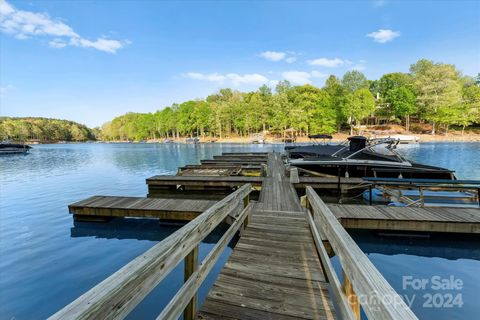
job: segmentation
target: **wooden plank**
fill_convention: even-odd
[[[394,230],[399,231],[438,232],[463,233],[472,233],[476,234],[480,233],[480,210],[471,208],[454,208],[432,207],[425,208],[415,207],[370,206],[362,205],[347,205],[329,204],[328,207],[345,228],[362,229]]]
[[[323,237],[313,218],[309,211],[307,218],[315,243],[317,251],[322,262],[323,267],[326,273],[334,297],[342,317],[342,319],[351,320],[357,319],[349,306],[346,297],[342,293],[342,286],[336,274],[326,249],[323,244]]]
[[[312,212],[318,217],[322,232],[329,241],[333,249],[340,260],[343,269],[348,277],[351,280],[354,291],[359,295],[363,295],[363,302],[362,306],[368,318],[375,319],[418,319],[415,315],[402,299],[374,266],[368,258],[340,224],[329,208],[320,198],[311,187],[307,187],[307,199],[312,208]],[[377,299],[373,302],[372,297],[389,297],[389,299]]]
[[[157,188],[159,186],[176,186],[180,185],[185,186],[212,187],[237,187],[249,183],[253,185],[262,185],[263,177],[237,176],[171,176],[173,175],[161,176],[156,175],[147,179],[146,182],[149,187],[149,191],[153,187]]]
[[[240,239],[197,315],[197,319],[334,319],[335,315],[333,304],[328,292],[329,285],[326,281],[307,223],[304,209],[300,205],[294,189],[285,175],[284,165],[279,154],[268,154],[268,169],[264,178],[260,195],[260,202],[253,205],[251,221],[242,234]]]
[[[214,205],[218,201],[206,200],[191,200],[187,199],[181,200],[154,198],[130,197],[102,196],[94,196],[89,198],[69,205],[69,212],[74,215],[83,216],[123,217],[141,217],[156,218],[172,220],[183,220],[190,221],[197,217],[198,215]]]
[[[290,183],[298,183],[300,182],[298,168],[294,167],[293,166],[290,170]]]
[[[211,251],[203,261],[196,271],[189,275],[181,289],[179,290],[157,318],[158,319],[169,319],[173,320],[178,318],[184,308],[190,299],[195,296],[199,288],[215,264],[228,243],[229,243],[235,234],[244,222],[244,221],[251,211],[251,206],[247,206],[236,218],[236,219]]]
[[[247,184],[217,203],[195,219],[135,259],[93,288],[55,314],[49,319],[112,319],[123,318],[161,281],[165,278],[186,255],[206,236],[237,207],[239,203],[251,190],[251,185]]]

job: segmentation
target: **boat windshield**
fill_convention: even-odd
[[[351,153],[345,157],[349,159],[366,160],[390,161],[395,162],[407,162],[407,160],[405,159],[395,151],[396,146],[399,142],[394,140],[388,139],[382,140],[374,141],[361,150]]]

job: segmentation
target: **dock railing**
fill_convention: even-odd
[[[185,280],[183,285],[156,319],[178,319],[183,312],[185,320],[193,319],[196,313],[197,301],[197,291],[217,261],[226,246],[240,228],[248,223],[251,206],[249,202],[249,195],[252,190],[251,184],[245,184],[236,191],[217,203],[180,229],[133,260],[119,270],[50,317],[50,319],[123,319],[177,266],[184,258],[185,262]],[[198,246],[205,237],[228,216],[231,222],[230,226],[204,260],[198,265]]]
[[[412,311],[371,262],[341,225],[328,207],[311,187],[307,187],[306,192],[307,219],[322,263],[342,319],[361,319],[360,307],[362,307],[368,319],[386,320],[391,319],[404,320],[417,318]],[[333,250],[338,257],[343,270],[344,285],[342,285],[333,267],[323,242],[324,239],[328,240]]]

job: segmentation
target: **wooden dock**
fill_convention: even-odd
[[[426,207],[400,207],[377,205],[379,206],[355,205],[348,205],[328,204],[330,209],[345,228],[358,229],[389,230],[423,232],[442,232],[465,233],[480,234],[480,210],[473,208]]]
[[[187,199],[180,201],[173,199],[133,197],[103,196],[93,196],[87,199],[68,205],[69,212],[73,214],[76,220],[91,220],[92,217],[102,217],[106,218],[115,217],[131,217],[156,218],[170,220],[178,220],[191,221],[216,203],[216,201],[208,200],[191,200]]]
[[[230,153],[181,169],[176,176],[155,176],[147,179],[149,198],[97,196],[69,205],[70,212],[79,217],[92,216],[112,217],[123,216],[192,220],[52,316],[52,319],[119,319],[127,316],[171,271],[184,261],[184,283],[164,309],[159,311],[158,319],[177,319],[183,314],[184,319],[343,319],[354,320],[360,318],[360,306],[369,319],[416,319],[416,317],[345,230],[349,228],[411,231],[480,233],[480,209],[397,207],[325,204],[314,189],[342,191],[362,187],[361,179],[301,176],[296,169],[288,171],[279,153],[239,154]],[[227,246],[238,232],[241,236],[201,307],[197,301],[198,290]],[[224,221],[228,221],[227,228],[204,259],[198,260],[198,246]],[[336,254],[343,274],[338,275],[330,260],[329,253]],[[180,193],[191,199],[169,199],[155,197],[176,195]],[[209,197],[214,195],[218,201],[192,198],[196,196]],[[298,189],[305,195],[302,207],[297,193]],[[259,201],[250,201],[256,192]],[[247,167],[250,174],[240,174]]]
[[[284,166],[278,154],[271,154],[268,161],[268,173],[263,182],[260,201],[253,206],[250,221],[230,257],[209,293],[203,305],[197,315],[197,319],[285,319],[290,318],[313,319],[334,319],[335,313],[329,291],[329,286],[322,269],[322,265],[315,253],[315,244],[311,236],[304,209],[301,205],[293,187],[285,176]]]

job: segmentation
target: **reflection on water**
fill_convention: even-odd
[[[144,240],[160,242],[186,224],[183,222],[160,222],[155,219],[125,218],[113,218],[106,223],[84,222],[74,221],[71,230],[71,238],[82,237],[91,237],[107,239],[115,239],[120,240],[129,239]],[[210,244],[216,244],[226,230],[230,226],[222,223],[209,234],[203,241],[203,243]]]
[[[357,230],[348,232],[370,260],[408,305],[411,301],[411,308],[420,319],[448,320],[453,319],[477,319],[480,309],[478,302],[478,295],[480,291],[480,235],[429,234],[416,234],[409,237],[396,235],[392,236],[379,235],[377,231],[363,231]],[[461,281],[461,285],[457,288],[445,287],[437,287],[437,284],[445,282],[449,284]],[[332,262],[338,274],[342,272],[338,257],[332,257]],[[425,285],[421,287],[412,284],[412,281],[424,281]],[[451,298],[457,297],[458,304],[448,304]]]
[[[362,251],[368,254],[398,255],[403,254],[434,258],[440,258],[452,260],[465,259],[477,260],[480,261],[480,237],[475,235],[437,234],[417,234],[414,236],[393,236],[386,233],[368,232],[358,230],[349,232],[355,239],[359,239],[358,244]]]
[[[144,196],[147,192],[145,179],[150,176],[175,172],[178,165],[189,163],[197,163],[202,159],[225,152],[246,151],[268,151],[282,146],[209,145],[92,144],[64,144],[60,145],[36,145],[29,155],[14,155],[0,158],[0,266],[0,319],[31,319],[46,318],[67,304],[176,230],[180,226],[160,225],[154,220],[142,220],[122,221],[118,219],[106,224],[90,224],[74,223],[66,205],[95,194],[137,196]],[[132,318],[154,318],[183,282],[183,265],[181,264],[131,313]],[[205,257],[218,237],[218,233],[212,233],[200,247],[199,258]],[[219,269],[218,264],[200,291],[200,299],[204,298]],[[231,250],[229,246],[219,260],[220,265],[225,262]]]
[[[222,152],[235,152],[281,150],[281,145],[252,145],[218,144],[185,145],[181,144],[156,145],[146,144],[65,144],[61,145],[36,145],[29,155],[16,155],[0,158],[0,319],[29,319],[46,318],[178,229],[180,225],[160,225],[155,220],[137,219],[130,221],[115,219],[106,224],[74,223],[67,209],[68,204],[96,194],[136,196],[146,196],[145,178],[153,175],[175,173],[178,166],[194,163]],[[478,241],[466,242],[457,238],[431,239],[426,242],[415,241],[406,244],[394,239],[387,242],[358,235],[355,239],[396,289],[401,289],[401,275],[406,273],[424,276],[435,274],[453,274],[463,277],[465,284],[465,308],[455,314],[414,308],[422,318],[434,317],[439,319],[472,318],[472,308],[478,308],[474,302],[479,289]],[[455,169],[462,178],[480,179],[480,143],[448,144],[444,143],[402,148],[412,159]],[[183,282],[183,265],[181,264],[132,312],[130,319],[143,319],[156,317]],[[227,248],[214,270],[200,290],[200,300],[204,299],[220,268],[227,258],[232,248]],[[206,256],[221,232],[211,235],[200,247],[200,259]]]
[[[398,149],[399,152],[407,157],[407,158],[418,162],[450,169],[455,170],[457,178],[462,179],[480,179],[480,142],[455,143],[445,142],[432,143],[425,143],[405,145],[401,145]]]

